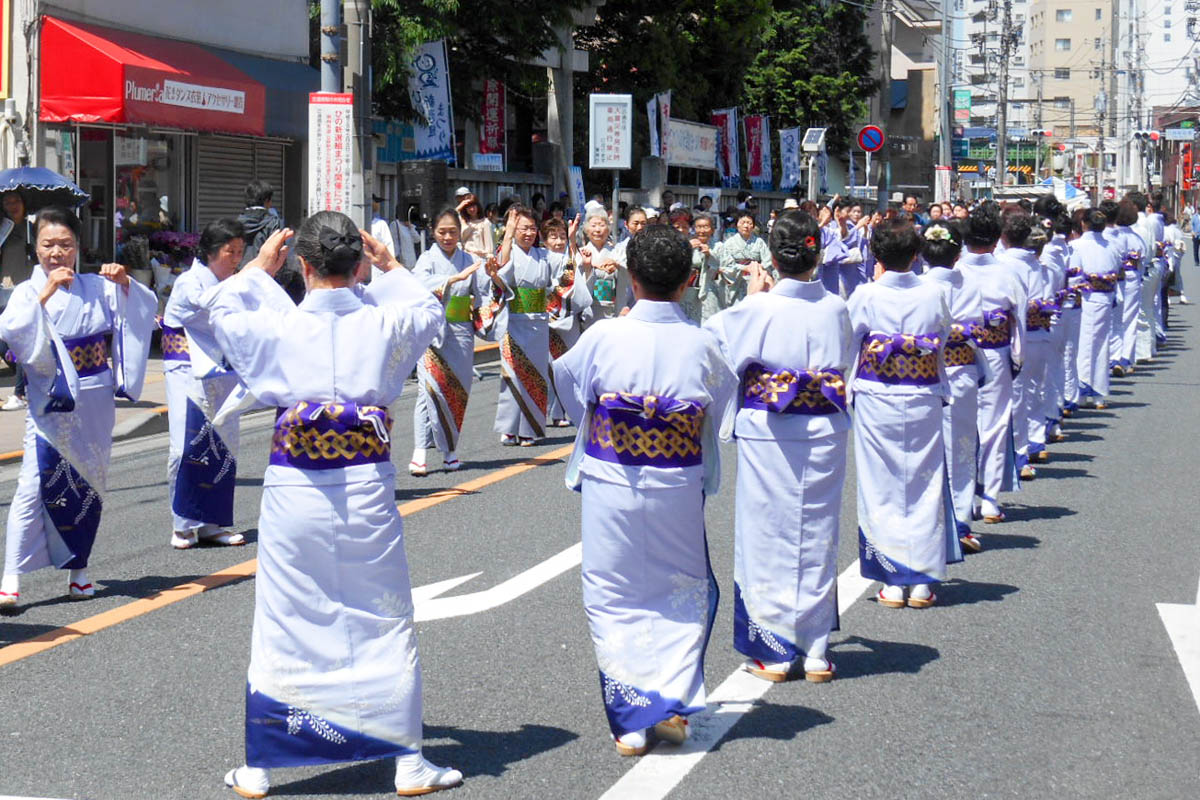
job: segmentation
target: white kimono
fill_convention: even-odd
[[[501,320],[503,334],[501,340],[501,381],[494,430],[500,434],[536,439],[544,437],[549,401],[548,375],[550,362],[547,293],[554,290],[553,276],[545,248],[533,247],[527,252],[514,244],[511,249],[510,261],[500,270],[499,276],[512,294]]]
[[[1042,261],[1051,276],[1054,300],[1060,310],[1052,327],[1052,346],[1051,363],[1048,368],[1050,395],[1048,402],[1053,403],[1054,427],[1061,423],[1061,410],[1068,407],[1068,386],[1070,387],[1071,401],[1077,403],[1078,384],[1074,366],[1080,314],[1068,274],[1069,246],[1063,234],[1056,234],[1043,250]]]
[[[1082,286],[1083,296],[1077,368],[1079,377],[1081,398],[1106,399],[1109,389],[1110,363],[1110,333],[1114,313],[1113,296],[1118,281],[1120,262],[1115,252],[1102,233],[1088,231],[1076,240],[1069,265],[1080,269],[1086,282]]]
[[[238,383],[237,376],[219,365],[221,357],[202,298],[219,281],[211,269],[196,258],[190,269],[175,280],[164,314],[162,344],[169,424],[168,481],[174,531],[182,533],[197,531],[201,537],[232,525],[240,417],[233,413],[216,426],[212,421]]]
[[[406,269],[396,269],[373,281],[362,299],[351,289],[315,290],[296,308],[264,271],[250,268],[220,284],[205,297],[219,346],[232,367],[259,401],[281,408],[265,474],[260,516],[255,610],[245,712],[247,764],[266,768],[382,758],[421,750],[421,687],[409,579],[400,517],[394,499],[395,472],[389,457],[389,405],[397,398],[418,357],[440,334],[445,316],[440,302]]]
[[[718,590],[709,565],[704,523],[704,498],[715,493],[719,480],[717,433],[732,422],[737,381],[712,334],[695,327],[677,304],[642,300],[623,318],[596,322],[553,367],[557,390],[579,430],[567,471],[567,485],[582,492],[583,597],[599,667],[601,686],[610,728],[616,736],[648,728],[677,714],[686,715],[705,708],[703,658],[716,611]]]
[[[473,373],[476,310],[491,301],[492,281],[482,267],[466,280],[447,286],[448,279],[475,263],[478,258],[458,248],[449,259],[440,247],[436,245],[417,259],[413,274],[440,299],[444,308],[444,323],[440,337],[431,345],[417,362],[418,391],[413,413],[414,446],[420,448],[435,446],[446,456],[456,451],[472,385]]]
[[[607,244],[600,247],[588,242],[580,250],[575,259],[577,277],[581,276],[585,285],[592,296],[592,319],[604,319],[618,316],[621,310],[633,304],[632,285],[627,266],[627,250],[629,239],[614,246]],[[588,251],[591,255],[592,269],[583,273],[583,251]],[[597,265],[608,261],[617,262],[614,270],[596,270]]]
[[[551,266],[554,287],[547,295],[547,312],[549,316],[549,353],[551,362],[566,353],[578,339],[587,323],[591,320],[593,299],[584,282],[578,275],[565,253],[552,252],[547,252],[547,259]],[[557,394],[553,381],[549,381],[550,401],[548,416],[554,422],[567,419],[567,413]],[[570,265],[573,276],[566,273]]]
[[[943,401],[949,393],[942,349],[953,323],[943,289],[911,273],[887,271],[875,282],[858,287],[848,301],[855,348],[859,353],[852,380],[858,503],[860,571],[864,577],[899,587],[945,580],[947,564],[963,560],[949,490],[943,439]]]
[[[62,569],[86,568],[100,522],[112,441],[116,396],[137,400],[142,389],[157,303],[152,291],[131,278],[128,290],[95,274],[77,274],[69,289],[60,287],[43,306],[37,299],[47,280],[46,271],[35,265],[31,277],[15,288],[0,319],[0,335],[26,370],[28,409],[23,443],[24,455],[7,522],[5,574],[25,574],[50,565]]]
[[[975,335],[984,325],[982,299],[978,278],[974,272],[932,266],[921,276],[925,282],[940,286],[945,293],[952,321],[949,339],[943,350],[949,391],[943,411],[943,441],[957,531],[960,537],[969,534],[978,470],[977,460],[978,442],[978,395],[983,373]]]
[[[1159,345],[1164,336],[1159,320],[1156,305],[1159,301],[1159,290],[1162,277],[1160,264],[1161,260],[1157,257],[1158,243],[1162,241],[1165,230],[1160,216],[1156,214],[1148,215],[1139,211],[1138,222],[1132,229],[1142,238],[1144,244],[1143,257],[1144,274],[1138,316],[1135,356],[1138,361],[1156,356]]]
[[[733,432],[738,449],[735,544],[734,610],[734,647],[745,656],[765,662],[787,662],[802,656],[824,658],[829,635],[838,622],[836,591],[838,533],[850,421],[847,411],[846,378],[853,354],[849,315],[844,302],[817,281],[784,279],[769,292],[758,293],[707,321],[704,327],[716,335],[723,352],[741,379],[741,401]]]
[[[1124,271],[1124,279],[1117,283],[1114,298],[1115,307],[1109,340],[1109,367],[1120,365],[1127,368],[1134,363],[1137,339],[1137,325],[1142,293],[1143,276],[1147,274],[1151,259],[1141,236],[1128,226],[1115,226],[1105,230],[1105,237]]]
[[[1024,248],[1009,248],[1001,257],[1024,287],[1026,299],[1026,332],[1024,358],[1021,370],[1014,380],[1014,435],[1018,465],[1022,467],[1028,464],[1031,457],[1045,449],[1046,434],[1045,397],[1048,370],[1053,356],[1051,327],[1057,308],[1053,302],[1053,287],[1049,270],[1042,264],[1038,255]]]
[[[978,392],[979,414],[978,422],[979,436],[978,479],[981,497],[997,504],[1000,492],[1018,489],[1013,418],[1013,375],[1023,362],[1027,303],[1024,288],[992,254],[963,252],[956,268],[971,272],[979,281],[985,327],[976,338],[982,358],[983,382]]]
[[[748,263],[757,262],[767,269],[771,270],[772,260],[766,240],[753,233],[748,240],[737,233],[722,242],[720,253],[722,273],[729,276],[725,292],[726,308],[745,298],[747,289],[747,282],[743,272]]]

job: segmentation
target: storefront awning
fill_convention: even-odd
[[[265,123],[267,135],[299,139],[306,139],[308,135],[309,93],[320,91],[320,74],[318,70],[302,63],[288,62],[214,48],[207,48],[216,55],[262,84],[266,89]]]
[[[44,16],[41,34],[41,94],[39,119],[49,122],[99,122],[144,124],[205,131],[265,135],[265,87],[238,68],[199,45],[62,20]]]

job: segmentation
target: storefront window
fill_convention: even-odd
[[[133,269],[150,270],[152,238],[157,245],[156,234],[179,230],[182,191],[181,136],[166,134],[125,135],[118,133],[113,137],[113,161],[115,172],[115,211],[113,223],[116,234],[116,259]]]

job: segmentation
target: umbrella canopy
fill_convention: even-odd
[[[46,206],[57,205],[73,209],[87,202],[91,197],[70,180],[44,167],[20,167],[0,171],[0,193],[11,191],[20,191],[25,201],[27,213],[33,213]]]

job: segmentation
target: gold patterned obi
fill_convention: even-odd
[[[185,331],[182,327],[175,327],[162,324],[161,348],[164,361],[190,361],[190,355],[188,342]]]
[[[532,314],[545,312],[547,308],[546,301],[546,292],[544,288],[516,287],[514,291],[514,295],[508,304],[510,313]]]
[[[63,344],[70,358],[79,377],[86,377],[99,374],[109,369],[107,332],[93,335],[64,339]]]
[[[270,464],[309,470],[331,469],[371,463],[387,463],[390,459],[390,432],[392,421],[386,409],[357,403],[313,403],[302,401],[281,411],[276,420],[270,455]]]
[[[945,362],[947,367],[974,365],[976,360],[975,348],[971,344],[971,340],[976,337],[978,331],[982,326],[977,323],[957,323],[952,323],[944,351]]]
[[[941,346],[941,338],[936,334],[894,334],[872,333],[864,339],[860,352],[856,377],[892,385],[931,386],[942,382],[938,367],[938,352]]]
[[[1090,292],[1112,293],[1115,289],[1115,285],[1120,279],[1118,272],[1110,272],[1102,275],[1092,274],[1087,275],[1086,291]]]
[[[744,370],[742,382],[742,408],[759,409],[777,413],[815,415],[833,414],[846,410],[847,403],[845,378],[841,371],[834,369],[823,370],[771,368],[759,363],[752,363]]]
[[[702,461],[701,433],[705,410],[695,403],[662,396],[606,393],[600,396],[592,410],[585,453],[597,459],[627,466],[683,467],[700,465]]]
[[[980,348],[989,349],[996,349],[1010,346],[1012,327],[1012,316],[1007,309],[994,309],[984,313],[983,325],[979,327],[975,333],[975,340]]]
[[[446,302],[445,309],[445,315],[448,322],[455,323],[472,322],[472,314],[473,298],[469,295],[450,295]]]

